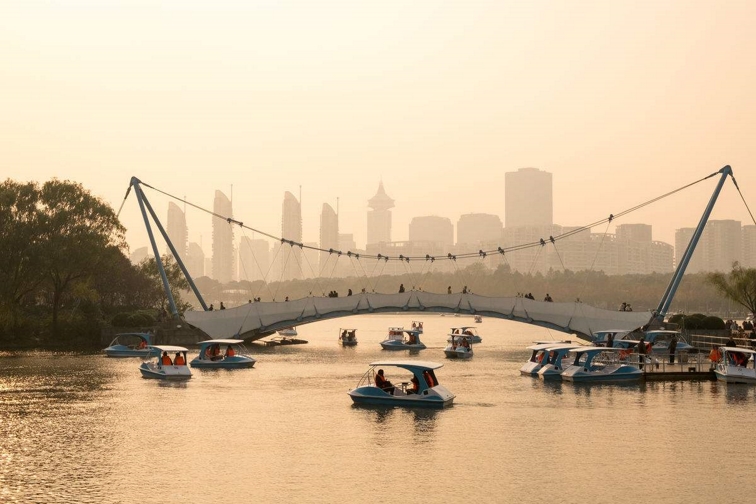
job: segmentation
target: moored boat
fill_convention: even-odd
[[[253,367],[256,361],[249,353],[243,344],[243,340],[237,339],[214,339],[200,342],[199,355],[190,362],[190,366],[198,368],[215,369],[232,369],[249,368]]]
[[[338,339],[342,346],[353,346],[357,345],[356,329],[339,329],[339,335]]]
[[[447,342],[451,341],[451,336],[463,335],[469,337],[471,343],[482,343],[482,338],[478,333],[476,327],[472,326],[463,326],[459,327],[454,327],[450,329],[449,337],[447,338]]]
[[[478,315],[474,315],[474,322],[477,324],[479,324],[483,322],[482,316]]]
[[[167,380],[185,380],[190,379],[192,375],[191,371],[187,365],[187,349],[179,346],[162,345],[153,347],[160,351],[160,355],[155,361],[143,362],[139,368],[143,378],[147,378]],[[170,354],[175,354],[172,358]]]
[[[644,373],[636,366],[630,365],[621,361],[619,354],[623,349],[618,348],[596,347],[589,346],[572,349],[568,351],[567,359],[572,359],[571,363],[561,374],[562,379],[566,381],[579,382],[602,383],[640,381]]]
[[[453,358],[468,359],[474,355],[470,336],[451,335],[451,340],[444,350],[444,352],[447,358]]]
[[[570,350],[582,346],[577,344],[568,343],[566,344],[561,344],[549,347],[548,356],[543,359],[547,362],[543,362],[540,368],[537,372],[537,376],[541,379],[546,380],[557,379],[561,379],[561,375],[564,370],[563,360],[568,354]]]
[[[363,375],[356,387],[348,392],[354,403],[360,405],[419,407],[441,408],[452,405],[455,396],[443,386],[439,384],[434,370],[441,368],[443,364],[424,361],[379,361],[370,363],[368,371]],[[408,379],[400,381],[396,386],[384,375],[383,367],[399,368],[409,372]]]
[[[104,349],[106,356],[111,357],[140,357],[145,358],[159,355],[158,351],[151,345],[153,341],[153,335],[150,333],[133,332],[135,333],[118,333],[108,347]]]
[[[520,368],[520,373],[523,375],[536,376],[542,367],[551,361],[554,356],[551,352],[552,348],[565,346],[569,349],[579,347],[582,345],[575,344],[571,344],[568,342],[558,342],[552,341],[550,342],[539,342],[526,348],[532,351],[530,359]]]
[[[423,334],[423,322],[421,321],[413,321],[412,320],[411,325],[412,330],[416,330],[419,334]]]
[[[756,384],[756,351],[749,349],[738,347],[718,347],[721,357],[717,363],[714,370],[717,380],[725,382],[729,384],[735,383],[752,384]],[[749,368],[749,362],[751,362],[751,366]]]
[[[388,338],[380,343],[383,349],[388,350],[418,350],[425,349],[427,346],[420,341],[420,333],[416,330],[410,330],[399,327],[390,327],[388,331]]]
[[[278,335],[285,337],[295,337],[299,334],[298,333],[295,326],[285,328],[277,331]]]

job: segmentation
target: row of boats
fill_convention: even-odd
[[[644,367],[652,366],[664,359],[671,358],[671,362],[686,362],[688,353],[698,353],[697,349],[683,340],[677,331],[648,331],[643,334],[643,339],[630,339],[630,331],[601,331],[596,334],[590,347],[566,341],[537,342],[527,348],[532,352],[529,360],[520,369],[521,374],[537,377],[544,380],[560,379],[571,382],[608,383],[640,381],[644,376]],[[724,346],[713,349],[709,355],[712,370],[717,380],[727,383],[756,383],[756,350],[735,346]],[[640,345],[644,345],[642,352],[638,350]],[[671,347],[669,343],[674,340],[675,344]]]

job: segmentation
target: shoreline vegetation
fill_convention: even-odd
[[[93,196],[78,183],[54,179],[41,185],[35,182],[21,183],[8,179],[0,185],[0,287],[0,350],[38,348],[55,350],[100,348],[103,335],[115,333],[115,328],[156,327],[169,320],[166,297],[154,257],[134,266],[129,260],[124,228],[110,205]],[[407,289],[441,293],[465,291],[484,296],[511,297],[532,293],[536,300],[543,300],[547,292],[554,301],[579,301],[596,307],[617,310],[625,302],[638,311],[655,309],[673,273],[659,274],[610,276],[600,271],[550,271],[546,273],[525,274],[511,271],[507,264],[491,270],[479,262],[472,262],[452,273],[407,274],[394,276],[327,278],[274,282],[244,281],[222,284],[207,277],[199,277],[195,281],[207,304],[237,306],[255,299],[265,302],[316,296],[358,294],[364,289],[369,292],[396,293],[401,285]],[[745,317],[747,310],[722,295],[705,273],[685,275],[669,312],[700,313],[732,318]],[[165,255],[162,261],[180,314],[198,304],[175,261]]]

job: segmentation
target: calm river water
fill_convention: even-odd
[[[270,349],[249,345],[258,361],[251,371],[194,371],[194,378],[186,384],[167,384],[140,378],[139,359],[111,359],[95,354],[30,352],[0,354],[0,502],[78,503],[351,502],[388,503],[466,502],[653,503],[753,502],[753,434],[756,423],[756,388],[707,382],[672,382],[630,386],[548,384],[518,374],[529,353],[525,348],[533,339],[561,339],[563,334],[512,322],[487,319],[477,327],[483,338],[471,361],[446,361],[442,352],[449,326],[471,324],[472,318],[428,315],[424,318],[426,350],[408,358],[445,362],[436,376],[457,396],[453,407],[442,411],[358,408],[345,393],[356,385],[370,361],[408,356],[381,350],[379,344],[390,325],[411,325],[411,314],[394,314],[337,319],[299,327],[300,336],[310,344]],[[339,327],[356,327],[359,343],[356,348],[341,348],[336,341]]]

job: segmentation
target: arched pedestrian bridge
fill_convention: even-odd
[[[578,302],[542,302],[519,297],[488,297],[472,294],[439,294],[421,291],[411,291],[397,294],[362,293],[345,297],[309,297],[286,302],[256,302],[224,310],[204,311],[190,311],[183,314],[186,322],[202,330],[214,338],[240,337],[249,340],[259,339],[273,331],[296,325],[302,325],[322,320],[362,314],[395,312],[446,313],[472,314],[511,320],[540,326],[589,339],[594,332],[608,329],[631,330],[647,324],[653,315],[649,312],[626,312],[600,309]]]

